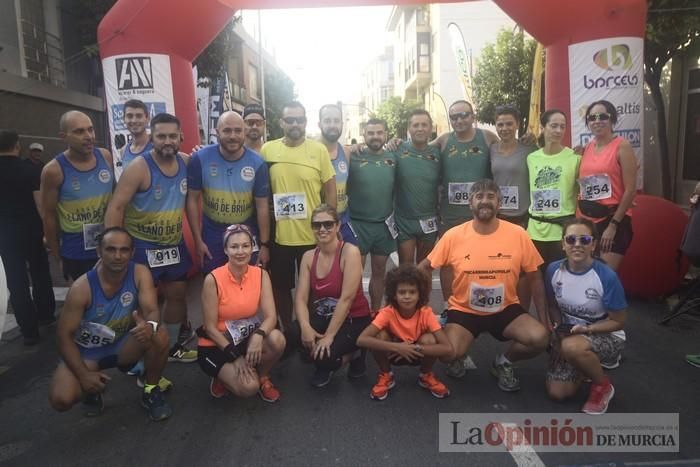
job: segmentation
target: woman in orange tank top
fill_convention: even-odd
[[[219,398],[230,392],[240,397],[249,397],[258,393],[262,399],[268,402],[276,402],[281,396],[270,380],[269,373],[284,351],[286,342],[282,333],[276,329],[277,319],[270,278],[266,271],[249,264],[253,249],[253,235],[245,225],[233,225],[225,230],[223,241],[225,254],[228,258],[227,264],[215,269],[205,277],[202,292],[203,327],[198,333],[200,337],[198,344],[198,362],[203,371],[211,377],[210,390],[212,396]]]
[[[592,220],[596,225],[600,239],[600,257],[614,270],[618,269],[632,240],[631,208],[635,197],[638,165],[631,144],[625,139],[614,134],[613,127],[617,122],[618,116],[615,106],[607,100],[599,100],[589,105],[585,114],[586,124],[594,137],[585,148],[579,171],[579,181],[580,191],[577,215]]]

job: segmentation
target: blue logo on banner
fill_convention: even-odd
[[[616,136],[620,136],[628,140],[633,148],[641,148],[641,131],[638,129],[620,129],[613,132]],[[582,133],[580,136],[580,146],[586,146],[593,138],[592,133]]]
[[[115,104],[111,106],[112,118],[114,126],[114,131],[127,131],[127,128],[124,122],[124,113],[123,104]],[[151,118],[157,114],[166,112],[166,102],[144,102],[149,110],[149,115]]]

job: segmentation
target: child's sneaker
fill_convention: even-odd
[[[450,395],[449,389],[441,382],[436,378],[433,372],[427,373],[420,373],[418,381],[419,386],[429,390],[434,397],[439,398],[444,398]]]
[[[373,387],[370,394],[370,397],[375,400],[384,400],[388,395],[389,390],[395,386],[395,382],[393,372],[379,372],[377,383]]]

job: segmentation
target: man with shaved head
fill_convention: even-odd
[[[49,249],[62,265],[65,276],[74,280],[91,269],[97,261],[96,246],[96,236],[102,232],[106,207],[111,196],[114,181],[112,155],[108,150],[95,147],[95,131],[89,116],[79,111],[69,111],[62,115],[59,122],[60,130],[59,135],[69,147],[44,167],[41,176],[40,196],[44,233]]]
[[[254,251],[258,252],[252,259],[259,264],[266,265],[269,259],[270,223],[268,200],[270,190],[268,169],[261,157],[255,152],[244,146],[245,134],[245,125],[242,117],[237,112],[227,111],[219,117],[216,130],[219,143],[206,146],[194,153],[188,168],[188,189],[186,205],[187,215],[196,246],[197,262],[206,274],[227,261],[223,246],[223,233],[230,224],[245,224],[253,230],[255,237]]]

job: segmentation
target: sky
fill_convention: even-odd
[[[299,101],[306,106],[308,115],[313,115],[323,104],[341,101],[352,104],[360,100],[360,79],[363,69],[377,56],[381,54],[389,39],[385,29],[392,6],[375,6],[370,7],[345,7],[268,10],[261,10],[263,44],[267,51],[273,55],[282,69],[288,74],[295,83]],[[257,10],[243,10],[243,26],[257,40]]]

